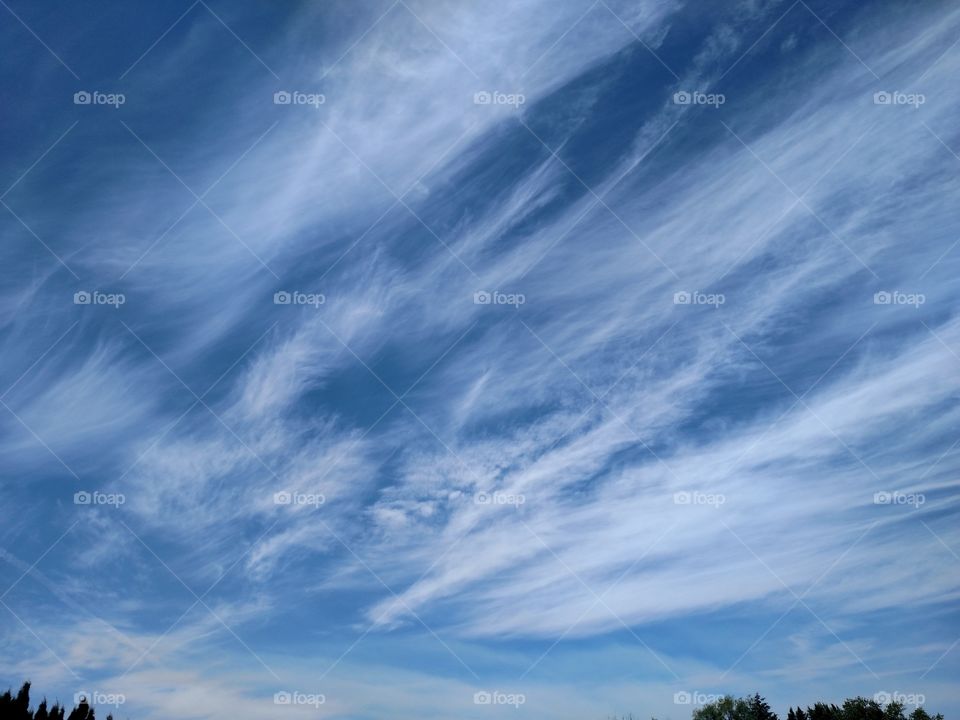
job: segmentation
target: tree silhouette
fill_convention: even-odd
[[[779,720],[778,716],[772,712],[770,706],[763,697],[757,693],[749,700],[749,714],[750,720]]]
[[[751,720],[749,702],[742,698],[734,698],[728,695],[697,708],[693,711],[692,720]]]
[[[66,709],[57,703],[48,709],[48,704],[45,698],[40,702],[35,712],[31,712],[29,708],[30,702],[29,694],[31,685],[29,681],[24,683],[15,697],[9,689],[0,696],[0,720],[64,720]],[[95,711],[83,698],[77,707],[73,708],[66,720],[95,720]],[[106,720],[113,720],[112,715],[108,715]]]
[[[841,706],[818,702],[804,710],[801,706],[789,708],[786,720],[943,720],[942,713],[932,716],[922,707],[918,707],[907,716],[904,715],[904,707],[902,703],[892,702],[882,705],[875,700],[859,696],[846,699]],[[762,696],[756,693],[753,697],[737,698],[726,696],[695,709],[691,720],[777,720],[777,715],[772,712],[769,705]]]
[[[806,708],[809,720],[840,720],[840,710],[837,706],[832,704],[828,705],[821,702],[817,702],[811,707]]]

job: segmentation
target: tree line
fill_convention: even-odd
[[[930,715],[922,706],[917,706],[909,715],[905,715],[905,707],[903,703],[893,701],[883,704],[875,700],[862,697],[848,698],[840,705],[818,702],[804,709],[800,706],[789,708],[786,720],[943,720],[943,714]],[[756,693],[753,697],[737,698],[726,696],[695,709],[691,720],[780,720],[762,696]]]
[[[58,702],[49,707],[46,698],[42,700],[34,711],[30,711],[30,693],[31,683],[26,681],[15,696],[9,689],[0,696],[0,720],[95,720],[95,713],[94,708],[90,707],[85,698],[81,698],[79,703],[66,716],[66,706],[61,706]],[[108,715],[106,720],[113,720],[112,715]]]
[[[909,715],[905,714],[905,704],[895,701],[884,704],[862,697],[848,698],[840,705],[818,702],[804,709],[800,706],[789,708],[786,720],[944,720],[942,714],[931,715],[921,706],[917,706]],[[26,681],[15,696],[9,689],[0,696],[0,720],[95,720],[95,711],[83,697],[67,716],[65,707],[57,703],[49,707],[45,697],[34,711],[30,711],[30,695],[31,683]],[[691,720],[781,720],[759,693],[751,697],[737,698],[728,695],[697,708],[693,711]],[[108,715],[106,720],[113,720],[112,715]],[[622,720],[634,720],[630,717]]]

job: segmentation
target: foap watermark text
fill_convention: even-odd
[[[125,504],[125,495],[121,493],[106,493],[95,490],[93,491],[79,491],[74,493],[73,500],[75,505],[108,506],[118,507]]]
[[[717,694],[705,693],[697,691],[679,691],[674,693],[673,700],[675,704],[682,705],[703,705],[714,702],[722,698],[723,694]]]
[[[73,298],[74,305],[104,305],[118,308],[126,302],[126,296],[122,293],[106,293],[96,290],[92,291],[78,291],[74,293]]]
[[[474,694],[473,699],[474,705],[506,705],[518,708],[526,703],[526,696],[521,693],[507,693],[495,690],[493,691],[479,691]]]
[[[906,305],[918,308],[926,302],[926,298],[924,294],[920,293],[905,293],[897,290],[891,291],[880,291],[874,294],[874,305]]]
[[[289,491],[282,491],[274,493],[273,498],[274,504],[279,505],[311,506],[315,507],[319,507],[325,503],[325,496],[321,493],[305,493]]]
[[[105,93],[98,91],[79,91],[73,94],[73,103],[76,105],[99,105],[110,106],[117,109],[126,102],[125,94],[119,93]]]
[[[692,491],[681,491],[673,494],[673,500],[676,505],[704,505],[716,507],[722,506],[726,501],[725,495],[718,493],[706,493],[696,490]]]
[[[474,94],[473,99],[474,105],[503,105],[517,108],[525,103],[525,95],[518,93],[507,93],[496,91],[479,91]]]
[[[524,294],[520,293],[505,293],[498,291],[491,291],[475,291],[473,297],[474,304],[481,305],[507,305],[515,307],[525,304],[526,298]]]
[[[76,705],[83,703],[93,706],[112,706],[117,708],[126,702],[126,698],[124,694],[120,693],[111,693],[94,690],[95,691],[83,691],[75,692],[73,698]]]
[[[309,93],[293,90],[295,91],[278,91],[273,94],[273,104],[278,105],[307,106],[311,106],[317,109],[326,102],[326,98],[324,94],[318,93]]]
[[[273,701],[275,705],[306,705],[316,707],[323,705],[326,701],[325,695],[321,693],[306,693],[299,691],[280,691],[274,694]]]
[[[724,294],[718,293],[704,293],[697,291],[680,291],[673,294],[673,303],[676,305],[702,305],[711,306],[717,308],[725,303],[726,299]]]
[[[700,105],[718,108],[725,103],[725,95],[721,93],[705,93],[697,90],[691,91],[681,90],[673,94],[673,102],[677,105]]]
[[[918,508],[925,503],[925,495],[921,493],[907,493],[897,490],[892,491],[886,491],[876,492],[873,497],[874,504],[881,505],[909,505]]]
[[[525,504],[525,496],[522,494],[512,494],[495,491],[491,493],[485,492],[479,492],[474,495],[474,503],[480,505],[504,505],[519,506]]]
[[[874,93],[873,98],[874,105],[887,105],[891,106],[906,105],[911,106],[915,109],[917,109],[926,102],[925,95],[918,93],[907,93],[899,91],[879,91]]]
[[[318,293],[307,293],[299,291],[277,291],[274,295],[273,303],[277,305],[308,305],[316,308],[325,303],[326,299],[324,294]]]
[[[895,690],[891,692],[885,691],[877,692],[874,696],[874,701],[881,705],[886,705],[893,702],[904,705],[917,707],[923,705],[926,700],[925,695],[921,693],[904,693]]]

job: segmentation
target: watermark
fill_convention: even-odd
[[[883,491],[875,493],[873,497],[874,504],[879,505],[911,505],[915,508],[918,508],[925,503],[925,495],[921,493],[907,493],[896,491]]]
[[[905,293],[898,290],[892,291],[880,291],[874,294],[873,301],[875,305],[906,305],[918,308],[926,302],[926,298],[924,294],[920,293]]]
[[[498,291],[476,291],[473,295],[473,303],[479,305],[509,305],[517,308],[521,305],[525,304],[526,299],[524,294],[520,293],[505,293]]]
[[[312,506],[317,508],[325,503],[325,496],[320,493],[305,493],[286,491],[274,492],[273,499],[275,505],[283,505]]]
[[[725,95],[721,93],[704,93],[700,91],[691,91],[681,90],[673,94],[673,103],[677,105],[699,105],[710,106],[718,108],[725,103]]]
[[[681,491],[673,494],[673,500],[675,505],[706,505],[716,507],[722,506],[726,501],[725,495],[718,493],[706,493],[699,491]]]
[[[96,291],[78,291],[74,293],[73,298],[74,305],[107,305],[118,309],[120,305],[125,304],[126,300],[124,293],[106,293],[95,290]]]
[[[75,505],[113,506],[118,507],[125,504],[125,495],[121,493],[107,493],[96,491],[79,491],[74,494],[73,499]]]
[[[904,705],[917,706],[922,706],[925,702],[925,695],[920,693],[904,693],[897,691],[889,692],[885,691],[881,691],[875,694],[873,698],[878,704],[885,705],[894,702]]]
[[[517,108],[525,103],[525,95],[518,93],[505,93],[498,91],[480,91],[474,93],[473,98],[474,105],[503,105],[510,106]]]
[[[705,305],[717,308],[721,305],[725,304],[725,295],[720,293],[704,293],[697,291],[680,291],[673,294],[673,303],[676,305]]]
[[[918,93],[906,93],[899,91],[878,91],[873,94],[873,103],[876,105],[908,105],[918,109],[921,105],[925,104],[926,99],[924,94]]]
[[[325,695],[320,693],[305,693],[298,691],[279,691],[273,695],[273,701],[275,705],[309,705],[316,708],[325,703],[326,701]]]
[[[715,702],[723,698],[723,694],[713,694],[696,691],[691,692],[687,691],[674,692],[673,700],[675,704],[682,705],[703,705]]]
[[[306,293],[298,291],[279,291],[274,294],[273,301],[275,305],[310,305],[316,308],[325,303],[326,300],[325,295],[318,293]]]
[[[305,105],[312,106],[317,109],[326,102],[325,94],[317,93],[307,93],[299,91],[278,91],[273,94],[273,103],[276,105]]]
[[[112,706],[116,708],[125,703],[126,699],[124,694],[118,693],[108,693],[97,691],[80,691],[73,694],[73,698],[76,705],[85,704],[93,706]]]
[[[494,491],[493,493],[481,492],[476,493],[474,497],[474,503],[478,505],[510,505],[519,507],[525,503],[525,496],[522,494],[510,494]]]
[[[521,693],[506,693],[494,690],[495,691],[479,691],[473,694],[473,701],[475,705],[509,705],[518,708],[526,703],[526,696]]]
[[[98,91],[79,91],[73,94],[73,103],[76,105],[104,105],[111,106],[117,109],[126,102],[125,95],[121,93],[105,93]]]

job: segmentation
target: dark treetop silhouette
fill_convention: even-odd
[[[846,699],[841,706],[819,702],[804,710],[800,707],[788,709],[787,720],[944,720],[942,715],[931,716],[921,707],[917,707],[907,717],[904,713],[904,704],[894,701],[882,706],[879,702],[862,697]],[[756,694],[752,697],[735,699],[731,696],[726,696],[693,710],[692,720],[780,720],[761,695]]]
[[[65,720],[65,708],[56,703],[49,708],[45,697],[32,713],[29,708],[30,704],[29,694],[31,685],[28,680],[21,688],[15,696],[8,690],[0,696],[0,720]],[[87,704],[86,700],[82,698],[79,704],[66,716],[67,720],[95,720],[95,710]],[[106,720],[112,720],[112,716],[108,715]]]

